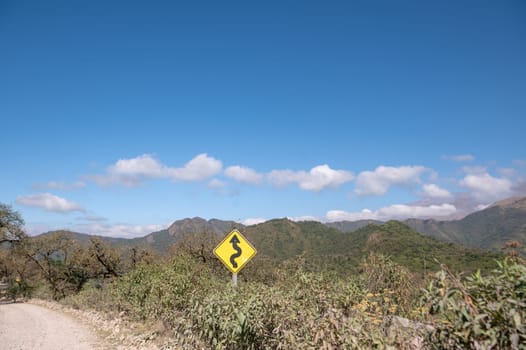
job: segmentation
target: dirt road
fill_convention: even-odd
[[[14,304],[0,304],[0,348],[6,350],[28,350],[32,349],[45,350],[56,350],[67,349],[86,350],[103,349],[99,340],[95,334],[89,328],[73,318],[62,313],[32,304],[18,303]]]

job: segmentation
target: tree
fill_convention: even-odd
[[[17,242],[26,237],[26,235],[23,229],[24,222],[20,214],[12,209],[10,206],[2,203],[0,203],[0,244],[7,242],[14,243],[12,242]]]
[[[26,280],[31,274],[25,259],[21,259],[17,252],[17,248],[25,241],[27,237],[23,229],[24,222],[20,214],[12,209],[11,206],[0,203],[0,280],[7,282],[9,286],[9,291],[14,299],[20,293],[27,297],[30,290]],[[2,247],[10,249],[1,249]]]
[[[112,248],[107,244],[102,241],[99,237],[93,237],[89,239],[91,244],[88,250],[90,255],[99,262],[100,266],[103,268],[101,273],[103,277],[111,276],[118,277],[122,275],[122,265],[121,260],[116,250]]]
[[[150,264],[156,261],[161,260],[159,254],[149,248],[139,247],[135,246],[130,248],[127,253],[128,253],[125,257],[125,259],[128,263],[125,270],[129,270],[135,268],[138,264],[143,263]]]
[[[53,299],[57,300],[66,296],[68,292],[78,292],[82,287],[91,277],[89,266],[90,264],[83,251],[67,232],[59,231],[49,235],[34,237],[30,240],[25,240],[17,249],[19,254],[34,264],[41,273],[42,278],[48,283],[52,293]]]

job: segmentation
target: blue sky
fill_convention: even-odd
[[[5,1],[0,1],[0,146],[3,151],[0,175],[0,202],[14,206],[24,217],[27,231],[34,234],[58,228],[122,237],[141,236],[185,217],[221,218],[250,223],[277,217],[312,218],[323,221],[419,217],[450,218],[462,216],[502,198],[526,193],[526,4],[522,1],[268,1],[264,2],[52,1]]]

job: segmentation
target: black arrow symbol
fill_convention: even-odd
[[[233,268],[237,268],[238,266],[237,261],[236,263],[235,259],[241,256],[242,251],[240,247],[238,245],[240,242],[239,237],[238,239],[237,235],[233,235],[233,236],[229,242],[230,243],[232,243],[232,246],[235,251],[236,249],[236,253],[232,254],[230,258],[230,264],[231,262]]]

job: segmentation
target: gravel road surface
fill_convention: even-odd
[[[21,303],[0,304],[0,348],[4,350],[73,350],[103,349],[95,333],[77,320],[65,314],[36,305]]]

